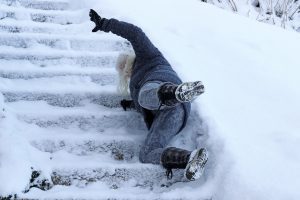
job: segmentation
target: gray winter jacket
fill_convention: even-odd
[[[131,96],[135,105],[136,109],[143,114],[146,123],[149,129],[150,128],[154,117],[152,112],[140,106],[138,102],[138,98],[140,89],[146,82],[151,81],[155,81],[170,82],[176,84],[182,83],[176,72],[175,72],[159,50],[153,45],[149,39],[142,30],[138,27],[134,25],[124,22],[119,21],[115,19],[104,19],[103,17],[101,25],[101,30],[107,32],[111,32],[128,40],[131,44],[135,52],[136,56],[130,81],[130,90]],[[181,130],[185,127],[188,117],[190,113],[191,105],[190,103],[184,103],[185,115],[185,119]],[[164,112],[162,110],[158,112]]]

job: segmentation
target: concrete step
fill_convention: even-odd
[[[136,133],[142,131],[146,132],[146,127],[140,115],[128,113],[124,114],[115,114],[107,113],[109,114],[89,115],[91,114],[79,115],[69,115],[67,114],[46,116],[36,115],[24,115],[18,116],[18,119],[27,123],[36,125],[43,128],[60,128],[67,129],[74,128],[79,129],[83,131],[94,131],[100,133],[110,132],[112,130],[121,129],[123,128],[128,131],[132,133]],[[101,111],[98,112],[102,113]]]
[[[56,155],[51,155],[50,159],[43,161],[48,165],[47,173],[50,173],[50,178],[48,182],[53,186],[49,191],[53,191],[54,188],[58,187],[62,187],[82,188],[80,189],[89,188],[95,186],[102,190],[108,189],[112,189],[115,191],[119,191],[126,188],[130,191],[137,189],[144,190],[159,192],[167,191],[169,187],[179,182],[186,182],[186,180],[183,176],[183,170],[174,170],[173,179],[168,181],[165,176],[165,170],[160,165],[142,164],[137,162],[133,163],[129,163],[125,161],[114,161],[108,162],[101,157],[96,158],[82,157],[77,156],[65,158],[65,154],[58,154]]]
[[[30,101],[38,101],[43,100],[47,102],[51,105],[66,107],[80,106],[84,100],[106,106],[111,107],[119,107],[120,101],[124,98],[116,94],[116,85],[105,85],[103,86],[92,81],[92,79],[88,76],[68,76],[64,76],[50,77],[31,79],[26,80],[22,79],[16,79],[0,78],[0,90],[5,97],[5,102],[11,102],[23,100]]]
[[[109,109],[102,106],[98,106],[94,104],[86,104],[82,107],[72,108],[61,108],[49,106],[45,102],[23,102],[9,103],[9,108],[16,114],[17,118],[20,122],[19,126],[24,128],[21,134],[29,140],[33,146],[41,151],[51,153],[62,152],[62,151],[81,156],[104,154],[108,154],[115,159],[120,160],[138,160],[138,154],[140,146],[143,142],[147,133],[137,113],[133,112],[125,112],[120,109]]]
[[[80,68],[76,68],[72,66],[57,66],[47,67],[43,68],[35,66],[29,63],[24,64],[23,63],[21,67],[18,63],[12,62],[6,62],[0,61],[0,82],[4,83],[5,82],[10,85],[15,84],[19,84],[27,80],[31,80],[31,82],[35,82],[39,80],[43,82],[49,81],[50,85],[59,80],[63,81],[68,79],[74,81],[76,80],[89,81],[96,84],[101,86],[110,85],[116,85],[118,82],[118,75],[115,69],[111,68],[103,68],[101,69],[92,67]],[[19,79],[14,81],[9,79]],[[30,82],[25,82],[25,84],[30,84]],[[6,67],[9,66],[9,68]]]
[[[9,62],[0,62],[0,77],[7,79],[22,79],[27,80],[32,79],[36,80],[40,79],[41,80],[47,78],[54,78],[53,81],[59,77],[82,77],[82,79],[90,79],[92,83],[96,83],[102,86],[109,85],[116,85],[118,81],[118,76],[116,70],[112,68],[105,68],[101,69],[93,68],[77,68],[77,69],[72,66],[65,66],[42,68],[30,65],[30,64],[26,66],[22,65],[14,66],[15,63]],[[7,66],[11,66],[8,69]]]
[[[55,23],[63,25],[76,24],[83,23],[81,22],[85,21],[88,16],[88,11],[86,10],[66,11],[44,10],[29,9],[25,9],[21,7],[15,7],[2,5],[0,9],[0,20],[9,18],[12,19],[18,20],[22,22],[23,21],[24,23],[24,20],[29,21],[48,23]]]
[[[51,182],[55,185],[72,186],[84,188],[91,184],[98,183],[102,183],[111,188],[117,189],[126,186],[128,183],[133,184],[131,187],[149,188],[160,187],[162,183],[184,181],[183,170],[174,170],[174,175],[172,180],[168,181],[165,176],[165,170],[159,165],[147,164],[143,164],[138,161],[134,160],[129,161],[112,159],[111,157],[101,154],[82,156],[74,155],[64,151],[58,151],[60,152],[50,153],[45,152],[39,155],[39,160],[37,163],[37,167],[39,162],[43,163],[44,167],[43,172],[46,176],[44,177],[51,177]]]
[[[110,164],[98,163],[99,167],[85,167],[81,169],[66,167],[61,166],[54,169],[51,175],[51,178],[54,185],[62,185],[69,186],[73,185],[79,187],[85,186],[92,183],[98,182],[102,182],[106,183],[110,187],[116,189],[125,185],[129,182],[135,182],[135,186],[134,184],[133,187],[138,187],[145,188],[154,187],[154,184],[161,182],[159,181],[165,178],[164,168],[163,167],[146,164],[138,164],[140,163],[132,164]]]
[[[47,10],[66,10],[70,8],[70,5],[68,1],[63,1],[51,0],[53,1],[47,0],[49,1],[43,0],[0,0],[0,4],[3,4],[8,6],[21,7],[36,9]]]
[[[44,199],[51,200],[114,200],[210,200],[214,199],[213,195],[203,194],[192,195],[187,191],[182,189],[178,192],[178,188],[176,189],[177,184],[174,184],[174,192],[169,192],[173,187],[169,187],[167,188],[163,187],[159,188],[161,189],[151,190],[147,188],[143,189],[139,187],[129,187],[133,184],[129,183],[127,185],[128,187],[114,189],[114,187],[110,188],[103,184],[95,183],[96,184],[91,184],[88,190],[83,189],[70,186],[69,187],[59,186],[55,186],[49,191],[39,191],[38,189],[32,188],[34,192],[30,192],[25,194],[20,195],[19,198],[27,200],[32,199],[39,199],[42,195]],[[179,182],[178,184],[181,188],[185,187],[185,183],[180,184]]]
[[[146,127],[140,114],[135,111],[125,111],[121,108],[111,108],[83,101],[81,106],[75,107],[58,107],[47,104],[47,101],[15,101],[17,102],[6,103],[17,116],[19,120],[39,127],[53,130],[52,134],[56,131],[59,133],[69,131],[75,133],[84,134],[85,131],[89,132],[108,135],[112,134],[117,135],[124,135],[128,129],[128,131],[131,135],[143,133],[146,131]],[[37,134],[43,130],[37,129]],[[35,130],[35,127],[31,128]],[[56,129],[61,128],[63,129]]]
[[[139,149],[144,137],[140,137],[127,135],[128,136],[114,136],[113,133],[109,136],[103,134],[99,135],[91,134],[94,137],[87,137],[86,134],[80,136],[70,135],[66,138],[60,137],[51,138],[51,134],[46,136],[42,133],[31,139],[31,145],[38,149],[39,151],[46,152],[53,154],[60,152],[66,152],[69,154],[80,156],[93,156],[106,155],[116,160],[124,160],[129,161],[134,160],[138,161]],[[64,132],[60,133],[64,136]],[[117,131],[115,134],[117,135]],[[62,131],[66,130],[61,130]]]
[[[50,92],[49,93],[41,91],[42,92],[18,91],[9,91],[7,90],[2,92],[5,98],[5,102],[28,101],[46,101],[49,105],[63,107],[70,107],[81,106],[82,102],[86,101],[111,108],[120,107],[120,101],[125,98],[112,92],[110,91],[95,92],[95,91],[90,92],[86,91],[71,91],[63,93],[62,92],[58,93]]]
[[[173,170],[173,179],[168,181],[165,175],[165,170],[161,165],[145,164],[137,162],[130,163],[125,161],[107,161],[100,157],[91,159],[88,157],[79,156],[67,157],[69,158],[64,160],[65,154],[58,154],[47,161],[51,174],[51,179],[54,185],[59,185],[81,187],[85,187],[90,184],[102,182],[109,187],[116,189],[126,187],[126,184],[132,184],[131,187],[136,187],[153,190],[155,188],[161,188],[162,185],[170,185],[179,181],[187,181],[183,176],[183,169]]]
[[[112,84],[103,85],[103,86],[92,81],[92,79],[88,76],[69,75],[65,76],[46,77],[23,80],[25,79],[18,79],[0,78],[0,90],[4,92],[14,92],[18,93],[23,92],[39,93],[41,92],[58,94],[67,93],[91,93],[95,92],[96,93],[105,92],[103,93],[110,92],[108,93],[116,92],[116,86]]]
[[[49,23],[41,23],[28,20],[26,21],[20,21],[10,18],[5,18],[1,20],[0,27],[0,32],[15,33],[21,33],[25,32],[32,33],[43,33],[54,34],[75,35],[82,35],[84,34],[87,38],[91,35],[98,34],[98,35],[105,34],[100,32],[94,33],[91,32],[93,25],[89,22],[87,21],[81,24],[75,24],[65,25]]]
[[[103,52],[108,50],[113,51],[128,51],[132,49],[130,43],[125,40],[118,37],[112,37],[111,35],[95,34],[88,37],[64,35],[52,34],[53,35],[45,34],[29,34],[24,33],[14,34],[0,33],[0,45],[13,47],[18,48],[32,48],[38,46],[44,47],[43,46],[55,49],[66,50],[74,50],[99,52]]]
[[[23,61],[28,61],[33,64],[43,67],[51,66],[56,65],[69,65],[85,67],[115,67],[117,58],[119,54],[118,52],[110,52],[96,53],[81,51],[83,52],[74,51],[54,50],[50,49],[47,51],[45,50],[41,51],[37,49],[35,50],[20,49],[14,48],[4,48],[3,45],[0,49],[0,59],[6,60]]]

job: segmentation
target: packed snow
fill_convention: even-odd
[[[91,34],[87,33],[93,26],[88,17],[89,8],[95,9],[104,18],[115,18],[136,24],[141,27],[153,42],[163,53],[184,81],[201,80],[205,86],[205,92],[193,103],[193,109],[199,111],[202,121],[191,121],[196,128],[200,123],[208,136],[208,140],[199,135],[196,139],[186,130],[172,141],[174,145],[186,147],[193,144],[191,140],[197,141],[196,147],[207,147],[209,154],[209,161],[203,178],[197,181],[178,183],[174,185],[166,192],[158,194],[154,191],[150,192],[131,187],[135,183],[129,183],[122,188],[118,194],[110,194],[114,198],[122,198],[121,194],[126,193],[130,199],[153,198],[170,199],[212,199],[233,200],[237,199],[274,200],[298,200],[300,196],[300,157],[299,153],[300,147],[300,111],[299,70],[300,35],[295,32],[289,31],[228,12],[196,0],[182,1],[178,0],[150,1],[126,0],[89,0],[84,3],[76,0],[73,7],[79,6],[86,15],[76,21],[84,23],[85,30],[77,28],[70,30],[75,33],[86,32],[88,38]],[[4,97],[0,94],[0,196],[17,193],[24,190],[30,180],[32,161],[39,160],[38,166],[43,170],[47,179],[47,165],[49,161],[31,145],[27,141],[26,135],[19,134],[24,129],[33,131],[31,136],[38,136],[40,129],[26,124],[18,124],[14,113],[25,104],[21,102],[13,103],[14,109],[7,107],[4,101]],[[84,90],[84,85],[91,91],[101,90],[88,78],[57,78],[51,78],[53,84],[47,78],[29,81],[17,80],[10,81],[1,79],[1,91],[18,91],[42,90],[42,85],[49,84],[49,91],[60,93],[70,89],[76,91]],[[36,197],[51,198],[53,194],[61,198],[104,198],[109,189],[104,183],[95,183],[84,188],[57,186],[52,189],[52,194],[33,188],[28,197]],[[36,104],[26,104],[29,111],[36,106],[41,115],[48,112],[58,114],[63,111],[42,103]],[[99,107],[86,103],[86,113],[95,113]],[[46,54],[49,49],[38,45],[30,50]],[[86,161],[90,165],[102,158],[91,156]],[[73,112],[84,115],[81,109],[73,111],[64,108],[66,112]],[[64,153],[58,153],[56,159],[64,161]],[[62,136],[53,134],[59,141],[59,137],[73,137],[68,135]],[[27,88],[30,81],[36,88]],[[0,48],[6,52],[14,50]],[[24,49],[15,53],[25,53]],[[86,52],[88,56],[96,52]],[[57,88],[62,84],[66,88]],[[3,63],[8,64],[1,60],[1,69]],[[195,146],[189,146],[190,150]],[[98,196],[100,191],[102,196]]]
[[[298,154],[300,141],[300,125],[298,121],[300,118],[299,63],[298,53],[300,49],[300,36],[296,33],[291,32],[266,24],[259,23],[253,20],[227,12],[198,1],[137,1],[133,0],[125,1],[112,0],[90,5],[106,17],[114,17],[134,23],[142,27],[154,43],[165,55],[185,81],[194,80],[202,80],[206,87],[206,92],[196,100],[199,109],[208,126],[210,139],[208,144],[199,144],[199,146],[210,145],[216,152],[218,160],[214,172],[207,171],[208,180],[205,185],[195,183],[187,184],[182,188],[178,188],[176,192],[200,196],[203,190],[211,189],[216,199],[300,199],[300,181],[295,177],[300,177],[300,158]],[[223,145],[218,145],[220,139]],[[185,187],[192,187],[188,191]]]

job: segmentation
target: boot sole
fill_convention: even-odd
[[[202,175],[204,171],[205,165],[207,163],[208,157],[208,153],[206,149],[205,148],[201,148],[201,149],[194,151],[191,155],[188,163],[185,169],[185,176],[188,180],[193,181],[200,178]]]
[[[204,86],[201,81],[197,81],[193,82],[187,82],[180,84],[177,88],[175,92],[176,99],[180,102],[189,102],[193,100],[197,97],[203,93],[204,93]]]

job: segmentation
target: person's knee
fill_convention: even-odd
[[[142,107],[144,107],[143,97],[145,94],[144,95],[145,92],[141,90],[140,89],[138,96],[138,104]]]

